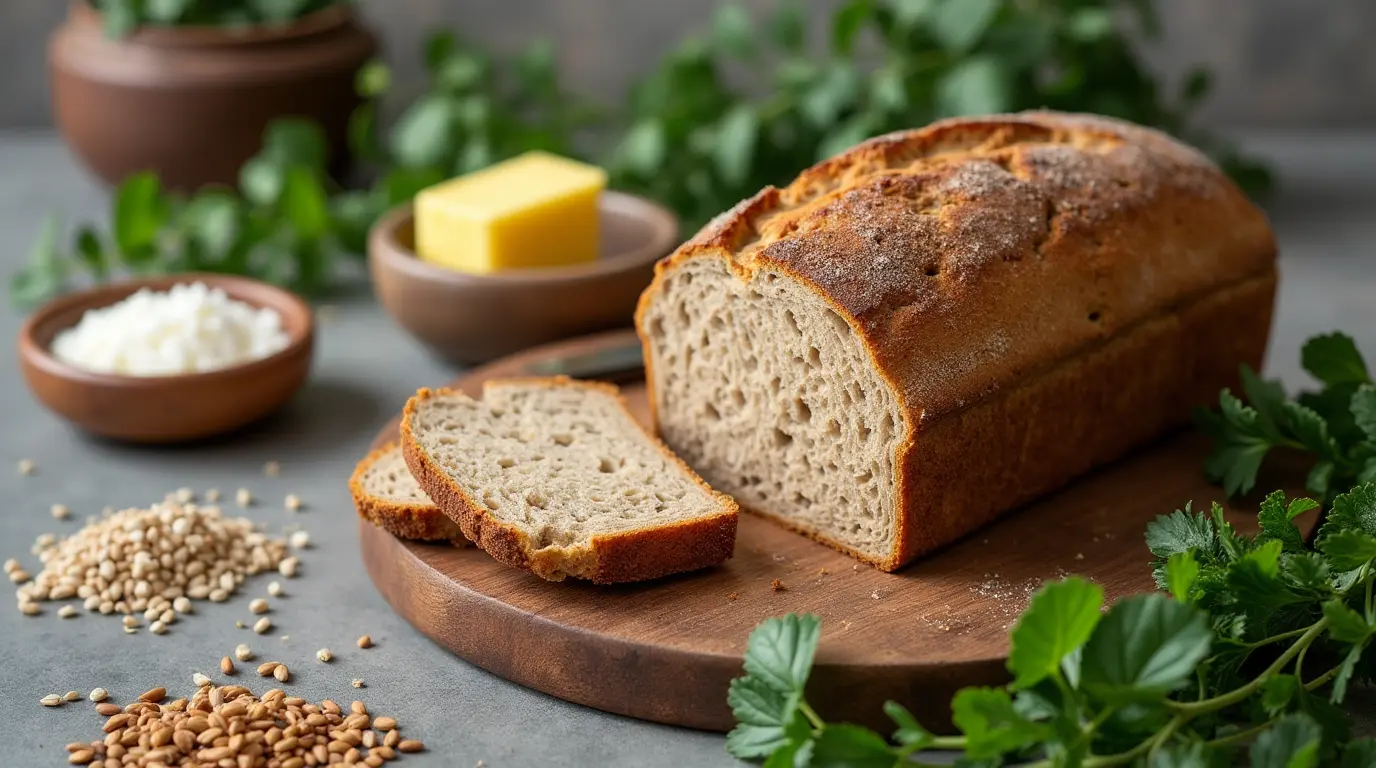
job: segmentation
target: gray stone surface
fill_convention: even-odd
[[[41,618],[22,617],[8,601],[0,605],[0,717],[7,733],[26,735],[9,741],[0,764],[24,766],[64,765],[63,744],[99,734],[99,722],[87,701],[53,710],[37,705],[43,694],[103,686],[123,703],[156,684],[189,693],[193,671],[209,672],[239,642],[249,642],[263,658],[285,661],[294,671],[293,691],[309,697],[364,698],[375,711],[397,716],[408,734],[425,739],[432,751],[404,764],[467,767],[482,759],[487,766],[730,766],[719,736],[634,721],[568,704],[503,681],[450,656],[396,617],[371,587],[358,558],[354,517],[343,480],[376,431],[416,386],[440,383],[453,375],[390,323],[366,292],[337,302],[333,321],[323,326],[311,384],[281,416],[229,441],[176,449],[132,448],[86,439],[40,408],[25,389],[11,350],[0,358],[0,558],[15,556],[37,569],[28,547],[41,532],[71,533],[80,523],[54,521],[46,511],[53,502],[65,503],[82,518],[106,506],[145,504],[180,486],[252,489],[262,502],[245,513],[274,529],[299,522],[319,544],[305,556],[302,577],[286,582],[288,597],[274,601],[276,630],[269,637],[234,628],[235,619],[249,620],[248,599],[263,594],[268,578],[257,579],[232,603],[204,606],[164,636],[122,634],[117,618],[92,615],[61,621],[50,608]],[[1282,241],[1285,274],[1269,368],[1295,385],[1304,382],[1296,364],[1298,345],[1307,334],[1338,327],[1360,334],[1368,358],[1376,361],[1376,216],[1376,137],[1258,138],[1251,145],[1279,161],[1285,186],[1270,208]],[[46,212],[57,211],[70,221],[103,214],[104,198],[52,137],[0,136],[0,273],[6,276],[21,261]],[[0,312],[0,338],[13,339],[23,317],[7,308]],[[292,516],[281,507],[288,492],[300,494],[309,508]],[[38,475],[21,479],[13,468],[22,457],[38,462]],[[337,662],[323,666],[312,657],[322,645],[335,651]],[[270,459],[283,463],[281,477],[265,478],[261,466]],[[379,645],[360,652],[353,641],[366,631]],[[360,692],[348,687],[352,678],[363,678],[369,687]],[[1374,710],[1367,701],[1353,706],[1365,714]]]

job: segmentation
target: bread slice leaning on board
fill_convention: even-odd
[[[714,491],[636,421],[613,386],[558,377],[488,381],[480,401],[456,391],[422,389],[406,403],[401,426],[402,452],[412,474],[436,505],[458,524],[467,538],[497,559],[555,582],[570,576],[605,584],[646,580],[720,564],[732,556],[739,508],[732,499]]]
[[[450,541],[456,546],[469,546],[458,525],[439,510],[417,483],[406,465],[398,443],[391,442],[371,452],[358,463],[349,483],[350,491],[359,515],[399,538],[423,541]]]
[[[806,171],[784,189],[767,188],[712,222],[659,264],[637,311],[655,425],[662,439],[713,486],[756,512],[886,570],[894,570],[1185,421],[1191,405],[1215,402],[1220,387],[1235,386],[1241,362],[1258,368],[1267,342],[1276,285],[1276,241],[1262,213],[1204,155],[1152,130],[1103,117],[1035,112],[953,120],[872,139]]]

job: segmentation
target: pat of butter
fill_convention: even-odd
[[[422,190],[415,198],[415,246],[420,259],[445,267],[473,273],[489,273],[507,269],[558,266],[596,260],[599,250],[598,197],[607,184],[605,170],[547,153],[533,151],[473,173]]]

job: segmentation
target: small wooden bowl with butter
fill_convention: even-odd
[[[553,340],[630,325],[639,294],[651,282],[655,262],[677,245],[680,224],[672,212],[644,198],[602,189],[602,171],[541,153],[532,153],[421,192],[413,203],[396,208],[375,223],[369,238],[369,264],[375,290],[384,308],[403,327],[437,355],[460,365],[476,364]]]
[[[249,278],[212,274],[188,273],[107,284],[61,296],[35,311],[22,326],[17,342],[23,375],[35,397],[51,411],[91,434],[121,441],[146,444],[186,442],[216,436],[250,424],[280,408],[308,378],[314,342],[314,321],[310,306],[289,291]],[[148,360],[136,361],[140,351],[132,346],[112,352],[116,339],[98,336],[59,351],[55,347],[63,333],[79,327],[92,310],[110,310],[145,288],[157,301],[200,283],[208,292],[223,291],[225,303],[237,304],[241,317],[249,311],[272,330],[259,355],[224,361],[226,350],[219,349],[222,364],[212,368],[206,361],[215,351],[178,347],[172,355],[201,356],[203,371],[150,373]],[[166,339],[183,318],[171,317],[140,324],[112,322],[109,314],[101,318],[104,334],[141,333]],[[83,350],[106,357],[97,365],[77,360]],[[153,355],[160,364],[175,368],[166,355]]]

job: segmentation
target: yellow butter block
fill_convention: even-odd
[[[452,269],[481,274],[508,269],[557,266],[596,260],[599,249],[598,197],[607,184],[605,170],[548,153],[534,151],[423,190],[415,198],[415,242],[417,255],[423,260]]]

